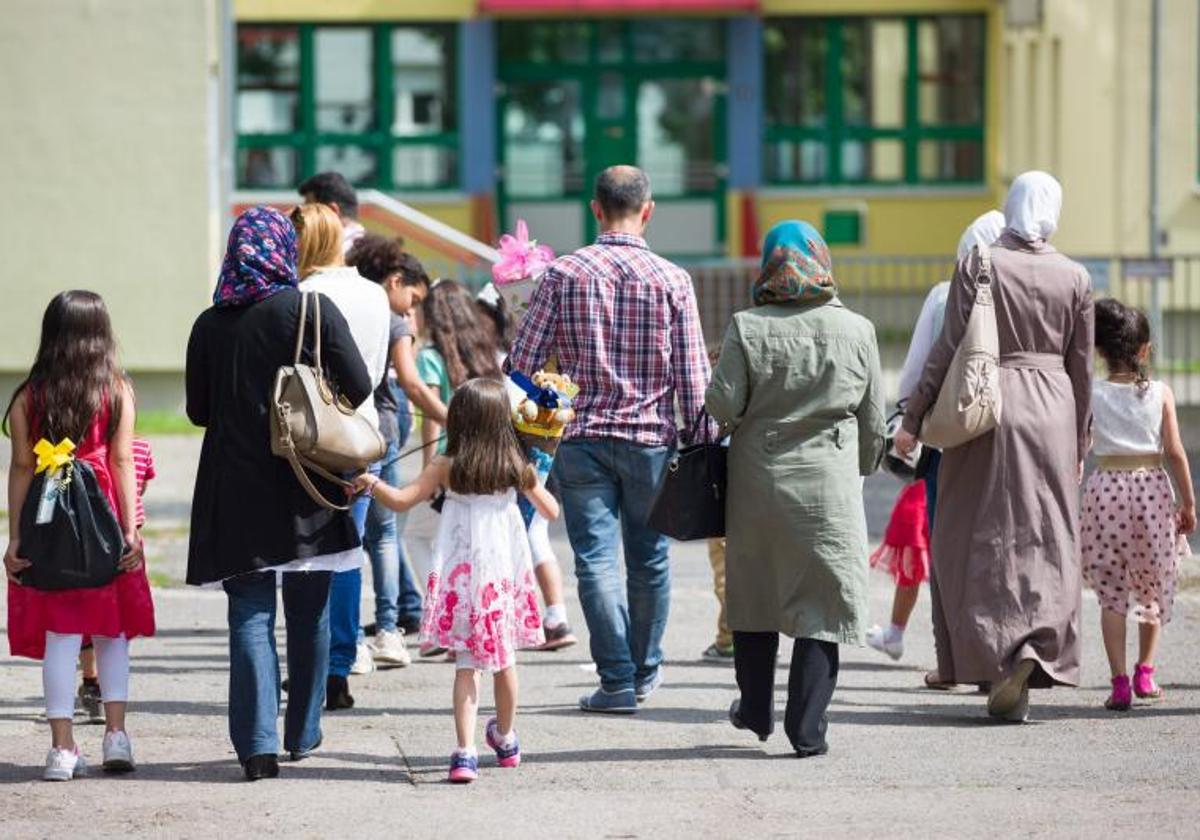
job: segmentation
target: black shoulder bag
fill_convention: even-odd
[[[696,420],[690,438],[693,444],[679,450],[668,464],[657,490],[648,519],[649,525],[669,537],[682,541],[721,537],[725,536],[725,515],[728,449],[718,440],[710,439],[707,410],[702,410]],[[700,442],[695,442],[702,429]]]

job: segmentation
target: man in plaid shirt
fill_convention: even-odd
[[[677,444],[675,397],[685,430],[693,429],[699,420],[710,372],[691,279],[685,271],[650,251],[642,235],[654,211],[647,175],[632,166],[609,167],[598,176],[592,208],[602,231],[594,244],[558,259],[545,273],[509,355],[508,367],[531,375],[555,355],[560,370],[578,383],[577,419],[568,426],[554,466],[570,541],[575,554],[579,593],[602,686],[579,702],[584,711],[630,713],[661,684],[661,641],[669,611],[670,581],[666,538],[646,525],[648,513],[662,473]],[[623,538],[627,571],[627,592],[621,583],[618,549]]]

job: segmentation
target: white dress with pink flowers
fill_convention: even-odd
[[[539,645],[545,642],[526,528],[516,503],[516,490],[490,496],[447,494],[436,539],[426,592],[420,641],[469,656],[478,669],[498,672],[514,664],[517,649]]]

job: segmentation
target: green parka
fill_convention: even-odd
[[[878,349],[872,324],[835,299],[823,304],[776,304],[760,306],[735,314],[705,398],[709,413],[731,432],[727,511],[727,609],[730,628],[743,631],[778,631],[792,637],[862,645],[867,614],[868,547],[861,478],[876,470],[883,452],[885,434]]]

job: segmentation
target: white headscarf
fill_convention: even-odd
[[[1001,236],[1006,224],[1004,215],[996,210],[990,210],[976,218],[966,229],[959,240],[957,252],[957,260],[961,261],[978,245],[990,246]]]
[[[1018,176],[1011,185],[1006,199],[1004,211],[1007,228],[1026,241],[1032,243],[1042,240],[1048,240],[1056,230],[1062,204],[1062,189],[1057,180],[1047,173],[1039,171],[1029,171]]]

